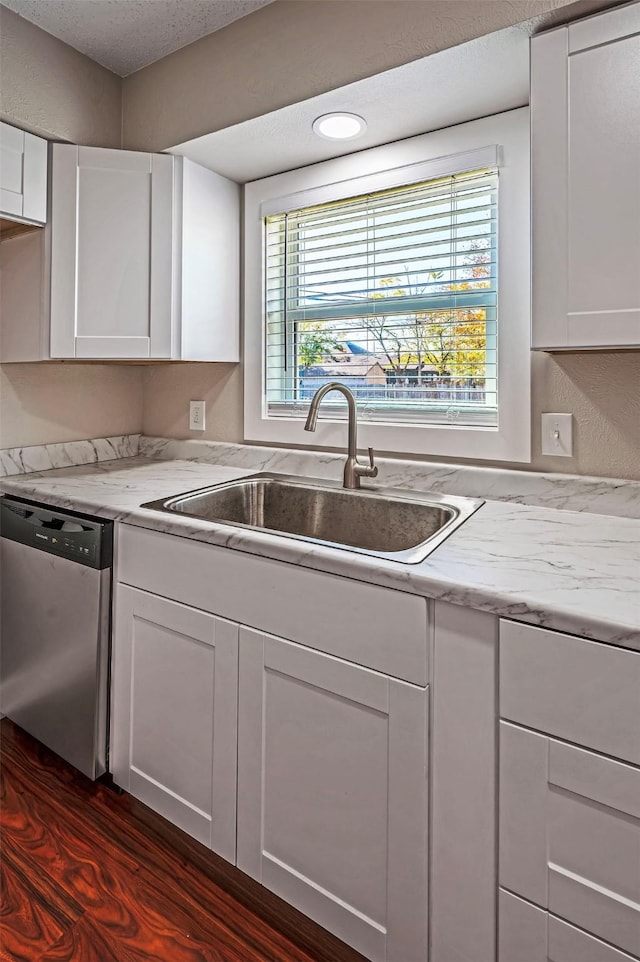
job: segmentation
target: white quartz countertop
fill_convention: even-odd
[[[250,469],[178,460],[155,461],[141,456],[4,478],[0,483],[2,490],[20,497],[165,532],[450,602],[634,649],[640,650],[640,520],[495,501],[488,501],[425,560],[418,564],[405,564],[275,535],[142,509],[141,503],[256,473]]]

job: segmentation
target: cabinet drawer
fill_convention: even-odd
[[[421,686],[427,685],[428,607],[425,598],[252,555],[247,553],[121,524],[118,538],[117,577],[119,581],[338,657]]]
[[[507,723],[500,722],[500,884],[628,952],[640,956],[640,769]]]
[[[502,889],[499,894],[499,949],[498,962],[635,962],[631,956],[614,948]]]
[[[500,624],[500,711],[501,717],[640,765],[640,653],[626,650],[533,626],[502,620]]]

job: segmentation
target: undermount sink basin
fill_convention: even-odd
[[[375,488],[345,489],[332,482],[272,474],[262,473],[245,478],[147,503],[141,507],[185,515],[208,521],[264,531],[407,563],[415,563],[422,560],[481,505],[483,501],[393,489]]]

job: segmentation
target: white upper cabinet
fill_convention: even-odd
[[[533,38],[531,46],[532,182],[533,220],[533,316],[532,345],[534,349],[567,350],[640,346],[640,3],[633,3]]]
[[[238,317],[239,277],[239,189],[237,184],[183,159],[168,155],[54,144],[52,166],[50,357],[54,358],[143,359],[234,361],[239,359]]]
[[[53,148],[51,302],[51,356],[63,358],[171,358],[173,191],[173,157],[67,145],[57,145]]]
[[[47,216],[47,142],[43,139],[4,123],[0,123],[0,217],[33,224],[45,224]]]

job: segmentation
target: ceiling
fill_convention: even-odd
[[[194,41],[217,30],[267,4],[273,0],[0,0],[3,5],[107,68],[118,75],[124,77]]]
[[[312,98],[173,147],[170,152],[185,156],[240,183],[245,182],[525,105],[529,98],[529,38],[537,23],[530,21],[443,51]],[[312,132],[312,122],[318,115],[337,110],[354,112],[364,117],[368,125],[365,135],[355,140],[339,143],[321,139]]]

